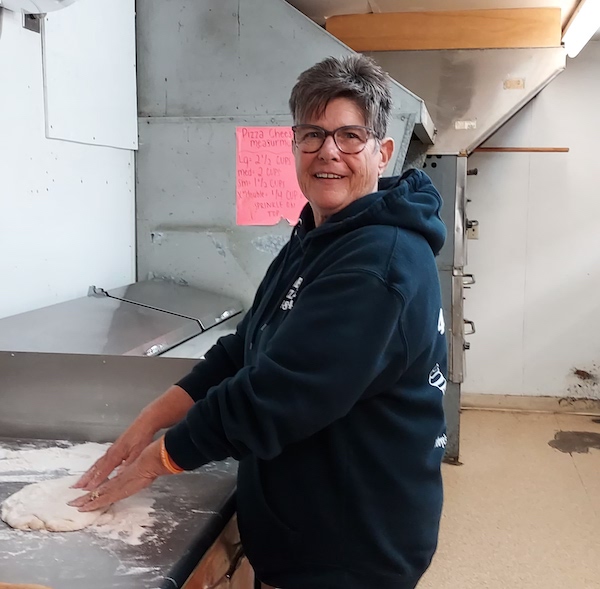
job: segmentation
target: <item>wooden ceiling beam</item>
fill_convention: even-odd
[[[428,50],[545,47],[558,47],[561,43],[561,8],[546,8],[492,9],[476,10],[391,13],[361,14],[328,17],[326,21],[326,30],[356,51]]]

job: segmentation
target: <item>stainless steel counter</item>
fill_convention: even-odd
[[[62,470],[35,472],[26,469],[43,467],[26,465],[10,473],[2,450],[29,448],[40,449],[61,447],[61,440],[100,442],[114,441],[147,404],[184,376],[220,335],[232,332],[242,316],[240,302],[186,285],[158,279],[136,283],[110,292],[92,286],[88,296],[0,320],[0,464],[0,502],[28,483],[67,475],[68,465]],[[0,582],[43,584],[56,589],[179,589],[234,513],[235,461],[204,466],[197,472],[161,478],[147,492],[154,501],[154,524],[139,546],[116,534],[101,534],[101,527],[66,533],[17,532],[0,521]]]
[[[14,530],[0,520],[0,582],[44,584],[55,589],[127,589],[177,589],[181,587],[202,556],[214,541],[234,511],[235,474],[238,467],[234,460],[207,465],[196,472],[161,478],[147,491],[155,501],[153,507],[156,520],[147,537],[142,536],[142,545],[130,545],[118,539],[111,539],[100,536],[90,529],[67,533],[27,532]],[[41,480],[40,473],[20,470],[16,472],[0,472],[0,502],[30,482]],[[24,443],[30,448],[46,448],[56,446],[56,441],[0,439],[0,450],[20,449]],[[45,478],[64,476],[66,472],[57,471],[52,473],[42,473]]]

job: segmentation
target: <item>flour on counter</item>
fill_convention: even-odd
[[[70,474],[83,473],[99,458],[104,454],[110,445],[90,442],[71,446],[69,442],[62,442],[61,446],[46,448],[14,450],[0,448],[0,475],[4,473],[21,473],[25,475],[31,475],[31,473],[46,473],[56,471],[66,471]]]
[[[110,444],[87,443],[75,444],[68,442],[55,442],[55,446],[47,448],[33,448],[29,445],[17,450],[0,447],[0,482],[9,483],[33,483],[56,478],[52,473],[82,474],[99,458],[106,452]],[[98,537],[121,542],[135,546],[152,539],[151,529],[156,521],[153,508],[154,500],[147,490],[112,505],[88,530]]]
[[[113,504],[107,512],[100,517],[96,524],[89,529],[99,536],[124,542],[130,545],[139,545],[151,539],[146,537],[142,541],[142,536],[150,533],[150,529],[156,521],[153,508],[154,500],[146,490],[135,495]]]

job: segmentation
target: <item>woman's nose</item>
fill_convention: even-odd
[[[340,159],[340,152],[336,144],[332,135],[330,135],[325,138],[325,140],[319,152],[319,157],[323,159]]]

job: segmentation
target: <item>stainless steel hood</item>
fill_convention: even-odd
[[[399,82],[424,100],[436,126],[435,142],[426,152],[437,155],[468,154],[487,139],[519,110],[533,98],[565,68],[566,54],[564,48],[545,48],[374,52],[368,53]]]

